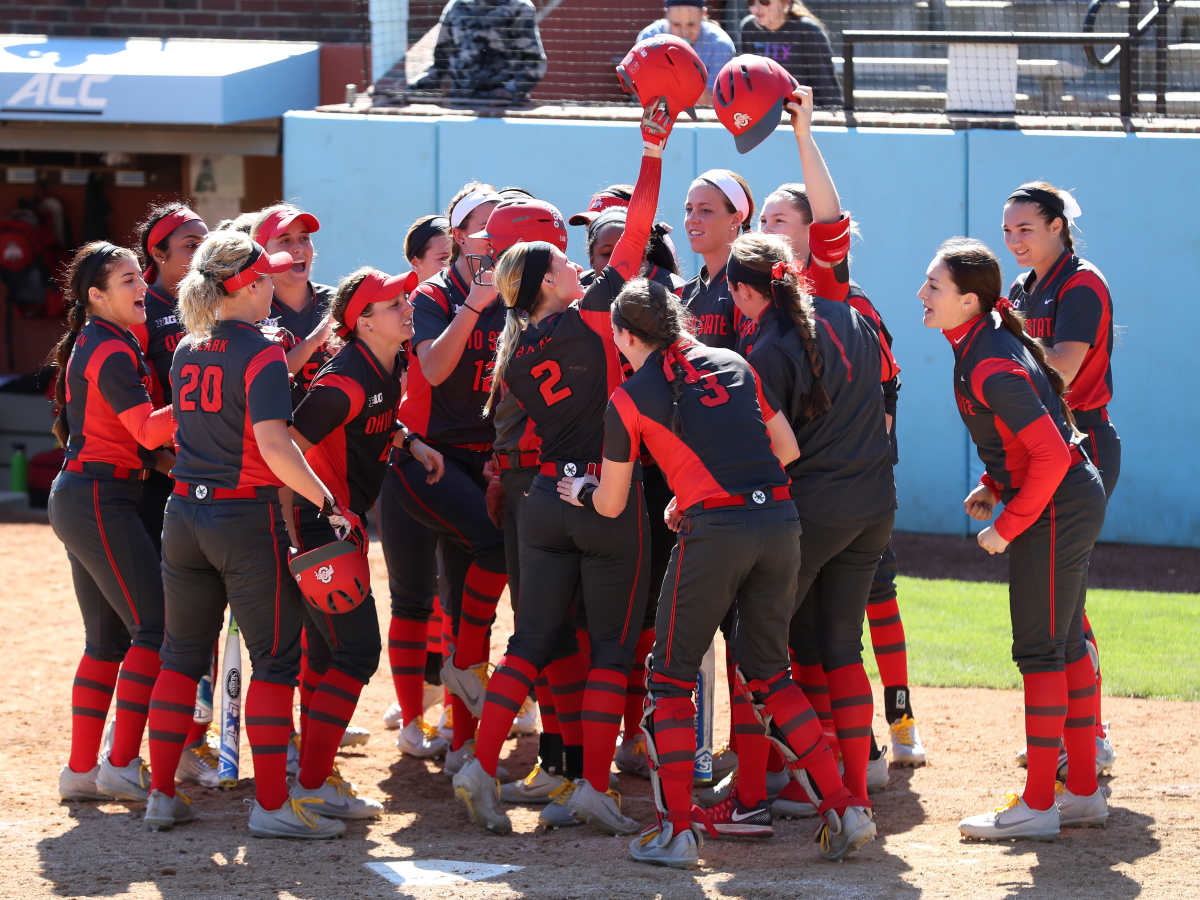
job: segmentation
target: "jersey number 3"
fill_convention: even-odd
[[[179,393],[179,409],[183,411],[193,411],[197,408],[195,396],[199,388],[199,406],[203,412],[220,412],[223,402],[222,395],[223,369],[218,366],[207,366],[202,369],[199,365],[189,364],[180,369],[181,383]]]
[[[540,392],[547,406],[550,407],[571,396],[573,391],[568,387],[556,387],[563,376],[558,361],[550,360],[545,360],[531,367],[530,372],[535,379],[540,379],[544,376],[548,376],[539,385]]]

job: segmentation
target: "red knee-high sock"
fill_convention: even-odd
[[[657,762],[653,763],[660,786],[666,817],[671,823],[676,834],[690,827],[691,794],[696,747],[695,726],[695,709],[693,699],[689,696],[657,698],[653,701],[653,740]]]
[[[574,654],[551,663],[545,670],[555,701],[555,706],[564,744],[570,746],[582,746],[583,736],[580,718],[590,655],[585,641],[577,635],[580,647]]]
[[[631,740],[640,734],[640,724],[644,711],[646,692],[646,670],[645,661],[652,649],[654,640],[654,629],[650,628],[642,631],[636,644],[633,663],[627,681],[623,728],[626,740]]]
[[[733,657],[731,645],[727,642],[725,648],[726,676],[728,693],[732,711],[732,706],[739,691],[735,683],[736,662]],[[740,738],[737,732],[736,724],[731,714],[729,722],[729,731],[726,745],[736,753],[740,750],[739,742]]]
[[[832,713],[828,681],[825,671],[821,665],[807,665],[793,664],[794,680],[801,689],[815,711],[830,747],[836,758],[841,755],[841,749],[838,741]]]
[[[622,670],[592,667],[589,672],[587,684],[583,697],[581,717],[584,751],[584,776],[598,792],[603,793],[609,789],[609,773],[624,710],[628,674]]]
[[[1028,766],[1026,786],[1023,795],[1027,805],[1036,810],[1047,810],[1054,801],[1054,789],[1060,744],[1067,713],[1068,698],[1067,677],[1065,671],[1024,674],[1025,716]]]
[[[488,634],[493,621],[498,600],[507,582],[506,572],[490,572],[473,563],[466,573],[462,599],[462,607],[457,630],[454,662],[457,667],[465,668],[488,659]]]
[[[435,595],[431,613],[427,623],[427,652],[431,654],[442,655],[444,624],[443,618],[444,614],[441,603],[440,598]]]
[[[106,718],[121,664],[117,662],[101,661],[84,654],[81,658],[76,671],[72,689],[72,730],[69,766],[75,772],[86,772],[92,769],[96,764]]]
[[[851,794],[858,797],[867,797],[866,774],[870,751],[873,698],[870,685],[862,663],[856,663],[835,669],[827,673],[832,712],[842,753],[845,783]]]
[[[308,731],[302,740],[299,783],[307,789],[318,789],[330,774],[341,739],[356,707],[363,683],[332,666],[324,675],[312,695],[308,716]]]
[[[537,669],[527,661],[512,654],[506,654],[489,679],[485,703],[479,723],[476,741],[476,756],[487,773],[495,777],[499,756],[515,717],[531,688],[537,675]]]
[[[544,669],[535,680],[534,684],[543,734],[552,734],[561,735],[561,727],[559,723],[553,695]]]
[[[196,745],[204,740],[211,722],[197,722],[194,717],[185,740],[185,747]],[[212,687],[214,694],[218,693],[220,672],[218,653],[219,642],[214,642],[211,668],[210,672]],[[199,699],[199,687],[198,685],[197,698],[197,706]]]
[[[313,694],[322,679],[323,675],[315,671],[310,667],[307,653],[303,653],[302,657],[299,675],[300,725],[301,747],[308,736],[309,724],[308,718],[311,706]]]
[[[292,688],[286,685],[252,679],[246,696],[245,711],[245,727],[252,751],[256,799],[265,810],[279,809],[289,799],[286,778],[286,759],[291,727],[290,711]]]
[[[1066,666],[1067,689],[1067,713],[1064,725],[1063,742],[1068,758],[1067,788],[1076,795],[1085,796],[1094,793],[1098,785],[1095,767],[1096,745],[1095,740],[1094,695],[1098,690],[1093,665],[1090,658],[1086,656]]]
[[[807,770],[821,796],[821,810],[835,809],[840,815],[848,805],[870,805],[865,792],[852,797],[838,772],[835,758],[826,740],[817,715],[804,693],[791,679],[786,669],[767,681],[751,681],[748,686],[758,702],[770,713],[772,732],[776,738],[784,740],[797,758],[796,766]]]
[[[451,716],[452,731],[451,750],[459,750],[465,742],[475,739],[478,721],[470,712],[462,700],[455,695],[447,693]]]
[[[423,713],[423,684],[428,636],[428,627],[426,622],[393,616],[390,621],[388,633],[388,656],[396,695],[402,711],[403,724],[407,725]]]
[[[738,766],[737,773],[737,794],[743,804],[752,807],[766,797],[765,779],[767,759],[770,751],[770,746],[755,712],[752,700],[735,675],[731,705],[731,720],[737,741]]]
[[[175,775],[193,713],[197,681],[179,672],[164,669],[160,671],[150,697],[148,724],[152,788],[170,796],[175,795]]]
[[[871,640],[881,681],[885,687],[902,687],[908,684],[907,658],[905,636],[896,596],[892,595],[889,599],[870,603],[867,608]]]
[[[1102,675],[1100,663],[1100,654],[1096,637],[1085,612],[1083,618],[1084,638],[1088,645],[1089,656],[1094,669],[1094,682],[1096,687],[1093,713],[1095,721],[1095,730],[1098,737],[1105,737],[1102,714]]]
[[[158,652],[139,646],[131,646],[121,665],[116,688],[116,709],[112,748],[108,757],[114,766],[123,767],[138,755],[147,719],[149,702],[160,667]]]

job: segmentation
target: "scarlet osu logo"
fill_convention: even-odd
[[[750,124],[751,120],[749,116],[741,111],[734,114],[733,120],[734,124],[737,128],[745,128]]]
[[[315,573],[316,578],[323,584],[328,585],[333,579],[335,572],[333,565],[324,565],[317,569]]]

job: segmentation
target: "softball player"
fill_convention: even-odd
[[[481,709],[487,673],[488,634],[498,600],[506,584],[503,534],[491,521],[486,510],[484,467],[490,457],[494,431],[491,420],[480,415],[490,387],[489,364],[503,324],[503,309],[495,304],[495,287],[472,283],[468,255],[489,253],[486,239],[473,238],[500,199],[491,186],[471,181],[450,202],[447,215],[453,241],[449,266],[417,287],[410,298],[414,309],[414,357],[407,370],[405,395],[400,414],[411,435],[418,436],[444,455],[445,475],[435,484],[428,484],[426,468],[404,446],[393,451],[383,490],[392,491],[411,516],[442,539],[442,555],[450,588],[442,604],[453,625],[454,653],[446,652],[442,681],[451,692],[452,739],[445,770],[453,774],[473,751],[476,715]]]
[[[1020,265],[1032,269],[1014,282],[1008,293],[1014,308],[1025,316],[1026,331],[1042,343],[1049,363],[1060,373],[1069,390],[1066,397],[1084,438],[1080,446],[1100,472],[1107,497],[1111,497],[1120,474],[1121,441],[1106,409],[1112,394],[1113,307],[1108,285],[1098,268],[1075,254],[1070,228],[1081,211],[1072,195],[1045,182],[1033,182],[1020,187],[1006,201],[1003,223],[1006,244]],[[1084,611],[1084,629],[1096,671],[1097,768],[1102,775],[1110,772],[1115,756],[1101,713],[1101,676],[1098,646]]]
[[[272,277],[273,295],[269,316],[298,339],[296,345],[287,351],[287,360],[292,379],[293,405],[299,403],[317,371],[332,355],[327,344],[331,331],[328,312],[334,292],[334,287],[309,281],[315,252],[311,235],[320,229],[317,217],[288,204],[280,204],[262,209],[254,220],[250,232],[254,240],[270,253],[288,252],[294,261],[287,270]]]
[[[315,472],[332,492],[339,506],[363,517],[378,495],[397,425],[395,413],[400,397],[400,349],[412,336],[412,311],[405,295],[406,276],[391,276],[366,267],[353,273],[340,283],[331,306],[330,315],[344,346],[319,372],[294,414],[293,436]],[[361,798],[333,769],[334,758],[361,691],[378,665],[381,643],[373,596],[347,613],[331,615],[306,606],[308,667],[317,677],[301,739],[302,751],[296,798],[313,797],[315,812],[342,818],[367,818],[378,814],[383,807],[377,801]],[[316,505],[297,499],[294,514],[301,552],[313,549],[338,539]],[[436,475],[440,474],[441,456],[415,440],[410,449]]]
[[[610,305],[626,279],[639,272],[658,199],[662,150],[674,118],[655,103],[642,116],[644,154],[625,229],[609,263],[584,292],[579,282],[580,269],[556,246],[545,241],[523,242],[505,250],[494,275],[509,314],[496,356],[492,401],[504,386],[528,414],[541,441],[539,473],[530,486],[519,521],[521,581],[539,586],[522,597],[513,638],[488,685],[475,758],[454,779],[455,792],[477,824],[499,833],[510,833],[511,824],[499,804],[496,763],[513,717],[540,671],[574,645],[572,603],[578,585],[587,619],[589,664],[581,711],[582,775],[555,800],[575,817],[611,834],[634,833],[638,824],[621,813],[619,794],[609,789],[609,773],[624,708],[626,686],[647,597],[646,565],[648,525],[639,479],[624,487],[628,498],[615,528],[590,511],[570,511],[557,501],[557,478],[598,469],[603,448],[603,406],[623,375],[609,320]],[[566,745],[572,744],[566,710],[559,709]]]
[[[277,494],[286,485],[347,528],[361,527],[355,515],[338,507],[329,490],[313,473],[286,431],[293,414],[284,351],[254,326],[269,312],[272,290],[270,277],[293,266],[288,254],[271,255],[241,232],[211,233],[199,247],[179,290],[179,311],[188,334],[177,347],[171,370],[174,405],[179,411],[174,492],[167,505],[163,537],[163,583],[166,605],[166,636],[161,652],[162,667],[150,698],[151,791],[144,821],[151,830],[166,829],[194,817],[189,801],[175,787],[173,778],[190,720],[197,679],[207,670],[227,602],[237,619],[251,659],[252,675],[243,710],[254,761],[256,799],[248,822],[251,835],[322,839],[342,834],[344,823],[314,813],[312,797],[289,797],[285,775],[292,693],[299,665],[302,597],[287,568],[288,541]]]
[[[605,419],[605,456],[600,478],[563,478],[558,488],[565,501],[579,503],[611,518],[621,513],[642,441],[660,464],[676,498],[668,510],[679,535],[662,588],[649,681],[649,701],[643,723],[650,758],[658,822],[630,844],[631,856],[640,861],[681,867],[697,864],[700,826],[712,833],[770,834],[772,829],[766,798],[721,828],[706,812],[690,807],[695,738],[692,693],[701,659],[721,621],[733,610],[731,637],[740,691],[752,694],[758,728],[765,732],[765,715],[771,715],[770,734],[797,769],[805,767],[814,779],[826,822],[819,833],[822,855],[837,860],[874,838],[875,826],[865,802],[847,792],[812,707],[791,680],[785,636],[800,557],[799,526],[782,466],[795,459],[799,451],[785,415],[772,409],[752,368],[734,353],[695,342],[683,329],[685,311],[672,295],[658,284],[638,279],[625,287],[612,307],[612,328],[616,345],[636,373],[613,393]]]
[[[199,215],[182,203],[172,202],[151,209],[146,220],[138,226],[144,277],[148,285],[145,301],[147,322],[132,329],[155,378],[153,396],[158,406],[170,400],[169,371],[174,350],[185,332],[179,323],[176,307],[176,292],[196,249],[209,231]],[[176,776],[178,780],[215,788],[218,783],[216,754],[206,741],[208,722],[192,722]],[[166,465],[163,471],[151,470],[147,478],[139,511],[157,550],[161,553],[161,538],[164,509],[173,487],[173,481],[164,473],[174,461],[173,449],[156,451]],[[215,645],[213,671],[217,671]]]
[[[726,279],[725,266],[734,238],[752,227],[755,204],[748,185],[740,175],[725,169],[713,169],[700,174],[691,184],[686,198],[684,227],[692,250],[705,258],[701,271],[684,285],[682,296],[684,304],[693,317],[695,336],[709,346],[734,348],[737,335],[737,316]]]
[[[802,454],[788,469],[792,492],[803,526],[801,564],[791,645],[798,666],[823,668],[828,685],[828,699],[850,793],[865,797],[872,711],[870,690],[861,661],[861,633],[870,586],[881,555],[888,542],[896,503],[891,458],[880,383],[895,376],[895,367],[868,322],[847,304],[805,296],[787,244],[781,238],[747,234],[734,243],[728,267],[731,290],[742,315],[756,323],[754,347],[747,359],[761,373],[768,396],[776,398],[794,430]],[[740,758],[738,794],[762,788],[746,783],[752,768]]]
[[[442,622],[438,594],[438,534],[413,518],[398,499],[399,480],[385,475],[377,506],[378,529],[388,571],[391,612],[388,631],[388,656],[397,699],[383,715],[386,727],[401,729],[395,743],[404,754],[426,759],[443,755],[450,745],[423,717],[424,682],[429,678],[440,684]],[[441,214],[418,217],[406,233],[404,251],[413,271],[405,288],[409,294],[419,283],[438,276],[449,259],[452,244],[449,221]]]
[[[811,91],[802,87],[796,94],[799,103],[788,104],[806,183],[782,183],[764,201],[760,225],[763,233],[780,235],[789,241],[795,259],[805,260],[804,270],[817,296],[848,302],[874,327],[884,349],[891,353],[892,338],[881,317],[860,286],[849,277],[848,252],[853,223],[842,210],[835,187],[811,133]],[[895,554],[890,541],[875,572],[867,609],[873,647],[884,690],[884,714],[891,733],[893,762],[898,765],[922,766],[927,759],[913,715],[908,678],[905,636],[897,600]],[[898,375],[883,384],[885,408],[891,437],[893,464],[898,462],[895,419],[900,380]],[[887,761],[871,737],[872,784],[887,781]],[[803,680],[819,689],[823,683],[823,674],[815,668],[805,673]],[[751,343],[753,323],[743,319],[739,339]]]
[[[1040,345],[1027,335],[1008,301],[1001,298],[1000,265],[988,247],[977,241],[959,238],[944,243],[930,264],[920,292],[925,327],[941,329],[954,350],[954,398],[986,470],[979,484],[963,502],[969,516],[987,522],[1000,502],[1004,511],[977,536],[980,546],[990,554],[1009,552],[1013,655],[1024,681],[1028,769],[1023,795],[1011,794],[995,811],[963,819],[958,826],[965,837],[984,839],[1020,837],[1053,838],[1064,824],[1104,824],[1108,805],[1096,778],[1094,728],[1095,675],[1084,643],[1082,622],[1089,556],[1103,524],[1106,500],[1101,477],[1079,447],[1061,376],[1048,365]],[[1055,799],[1060,735],[1070,761],[1067,783]]]
[[[148,390],[152,379],[130,329],[145,321],[145,285],[133,252],[106,242],[91,242],[77,251],[67,272],[65,290],[69,328],[55,347],[55,435],[66,450],[64,465],[53,484],[49,499],[49,521],[66,548],[85,629],[85,650],[74,676],[70,759],[59,775],[59,793],[66,800],[108,799],[146,800],[148,782],[146,768],[139,754],[150,690],[159,668],[158,651],[163,635],[163,596],[155,546],[137,510],[154,450],[170,440],[175,423],[169,406],[155,411]],[[97,763],[104,723],[115,688],[117,699],[113,745],[106,757]]]

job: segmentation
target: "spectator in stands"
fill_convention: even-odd
[[[639,42],[661,33],[669,33],[688,41],[694,48],[708,71],[708,88],[698,100],[698,105],[711,105],[713,85],[718,72],[735,54],[736,50],[733,40],[720,26],[708,19],[704,0],[665,0],[664,18],[657,20],[642,29],[637,38]]]
[[[419,91],[440,91],[449,79],[447,97],[467,99],[490,99],[513,103],[524,103],[545,73],[547,61],[540,37],[533,3],[528,0],[448,0],[439,19],[440,29],[434,51],[433,65],[410,88]]]
[[[813,87],[815,106],[842,108],[842,91],[834,69],[830,41],[822,23],[800,0],[749,0],[751,13],[742,20],[740,34],[741,52],[755,54],[775,59],[801,84]]]

